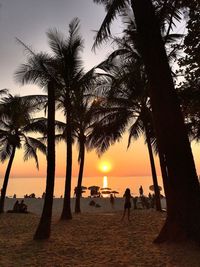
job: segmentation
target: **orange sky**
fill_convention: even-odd
[[[151,175],[148,152],[146,147],[142,138],[137,141],[133,142],[131,146],[127,152],[126,146],[127,144],[127,135],[125,135],[122,142],[118,143],[113,146],[104,154],[99,159],[94,151],[86,154],[84,177],[89,177],[93,176],[95,177],[102,176],[102,172],[99,168],[99,164],[103,161],[106,161],[110,163],[112,167],[108,175],[111,176],[146,176]],[[36,168],[33,160],[29,160],[28,162],[23,162],[22,150],[17,152],[13,165],[11,173],[11,177],[45,177],[46,173],[46,161],[43,155],[39,154],[39,159],[40,167],[39,172]],[[65,177],[65,158],[66,160],[65,144],[61,143],[57,145],[56,164],[56,177]],[[199,145],[193,144],[193,152],[196,164],[197,172],[200,173],[200,159],[199,155],[200,149]],[[73,176],[77,176],[78,172],[78,167],[76,146],[74,146],[73,172]],[[3,178],[5,172],[5,168],[7,165],[6,161],[1,168],[0,173],[1,177]],[[158,174],[160,174],[160,170],[158,162],[158,159],[156,159],[156,165]]]

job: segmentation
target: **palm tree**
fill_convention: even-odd
[[[132,138],[137,139],[141,134],[145,134],[149,154],[152,173],[154,188],[155,186],[156,207],[157,211],[161,211],[160,197],[155,166],[152,148],[152,143],[155,139],[153,134],[153,125],[149,97],[147,93],[146,79],[143,71],[140,65],[140,71],[138,71],[139,66],[139,62],[133,64],[133,63],[129,58],[128,63],[121,55],[119,61],[114,58],[113,66],[110,59],[113,57],[113,54],[118,54],[116,50],[107,61],[109,62],[104,62],[101,67],[106,71],[106,83],[107,87],[105,90],[103,81],[101,84],[103,88],[103,94],[107,101],[101,105],[102,109],[102,117],[101,122],[102,130],[95,133],[95,138],[99,135],[98,139],[102,140],[102,136],[109,142],[111,141],[106,134],[102,135],[103,131],[105,134],[105,127],[113,133],[114,129],[113,124],[118,124],[118,127],[115,126],[115,130],[120,131],[129,127],[129,135],[128,148]],[[123,115],[125,116],[123,120],[118,120]],[[119,126],[122,121],[122,130]],[[112,127],[108,127],[111,122]],[[91,141],[95,145],[95,140]],[[124,128],[124,123],[127,126]],[[108,74],[110,79],[107,78]],[[114,117],[116,120],[114,123]],[[113,135],[114,139],[115,135]]]
[[[200,190],[193,157],[184,123],[183,117],[180,108],[175,91],[170,69],[159,27],[158,21],[155,15],[154,8],[150,0],[131,0],[130,3],[134,13],[140,47],[140,53],[144,62],[150,86],[150,95],[157,140],[161,151],[165,158],[169,180],[165,184],[170,188],[167,191],[166,197],[172,200],[168,206],[166,222],[155,242],[162,242],[168,240],[176,240],[185,237],[200,240],[200,231],[199,227],[200,221],[200,215],[195,214],[200,207]],[[107,14],[102,25],[96,42],[101,41],[104,37],[108,35],[110,24],[116,15],[125,5],[128,1],[119,0],[115,0],[107,6]],[[99,3],[107,4],[108,1],[93,0]],[[174,5],[178,1],[173,1]],[[190,203],[186,200],[190,198]]]
[[[78,145],[79,150],[79,154],[78,159],[80,163],[78,178],[78,180],[76,190],[75,213],[81,213],[80,200],[82,192],[82,181],[84,169],[85,156],[85,152],[86,148],[90,149],[88,141],[93,133],[95,127],[97,123],[96,119],[95,111],[97,107],[95,101],[92,101],[90,96],[88,94],[84,95],[83,94],[84,90],[81,95],[81,89],[76,96],[77,96],[74,102],[73,122],[74,128],[74,136],[76,137]],[[91,79],[89,79],[87,83],[91,83]]]
[[[94,69],[92,69],[85,73],[83,69],[83,63],[80,58],[80,53],[83,47],[83,41],[79,33],[79,20],[76,18],[71,21],[69,25],[69,36],[66,38],[59,32],[55,29],[48,32],[49,44],[55,55],[57,62],[58,70],[60,77],[62,80],[63,89],[60,93],[59,98],[59,102],[58,107],[63,111],[66,118],[66,135],[67,153],[66,176],[64,199],[63,209],[61,216],[61,220],[68,220],[72,218],[71,210],[70,197],[71,192],[72,160],[73,129],[73,123],[74,119],[73,110],[73,102],[78,100],[77,96],[82,92],[87,89],[92,80]]]
[[[123,17],[126,24],[125,35],[121,38],[114,38],[114,43],[116,43],[118,47],[107,59],[98,66],[106,72],[106,81],[103,85],[103,90],[107,92],[108,100],[111,100],[111,105],[113,104],[115,108],[119,107],[119,112],[121,112],[121,108],[126,108],[130,111],[132,111],[132,117],[130,113],[126,113],[131,117],[127,118],[131,126],[129,129],[130,134],[129,135],[128,148],[130,144],[131,138],[137,139],[143,132],[146,137],[146,142],[148,149],[155,192],[156,206],[157,211],[161,211],[160,194],[157,179],[157,177],[152,148],[151,141],[153,139],[155,144],[155,138],[152,139],[153,125],[151,111],[151,107],[149,99],[148,83],[141,58],[136,48],[137,46],[138,48],[136,31],[134,31],[134,24],[131,18],[127,16],[127,12],[124,11]],[[104,86],[107,82],[107,87],[105,90]]]
[[[59,80],[57,77],[56,68],[57,67],[55,59],[45,53],[35,53],[21,41],[19,41],[28,52],[28,55],[26,64],[21,65],[15,74],[18,81],[23,84],[30,83],[34,83],[46,89],[48,97],[47,104],[48,113],[47,116],[48,121],[47,126],[47,169],[46,188],[46,192],[44,202],[43,210],[38,227],[34,236],[34,240],[47,239],[50,237],[51,223],[52,214],[53,198],[54,185],[55,175],[55,103],[56,95],[55,91],[61,88]]]
[[[156,206],[157,210],[161,210],[160,195],[152,149],[150,132],[152,132],[153,126],[153,122],[151,122],[149,114],[151,113],[150,108],[148,82],[143,64],[139,52],[139,45],[137,35],[136,26],[135,26],[133,13],[128,6],[123,11],[121,16],[126,27],[123,31],[123,37],[117,38],[114,37],[114,44],[117,44],[117,48],[99,67],[105,71],[106,71],[106,75],[111,75],[110,70],[114,69],[114,76],[111,81],[113,83],[110,86],[118,98],[114,100],[120,105],[120,103],[128,108],[138,110],[138,105],[140,106],[137,120],[132,125],[130,129],[129,144],[132,137],[137,139],[140,134],[144,131],[146,138],[146,143],[148,148],[151,166],[153,180],[155,191]],[[169,17],[167,13],[164,17],[163,9],[157,8],[157,17],[159,17],[160,27],[162,31],[163,39],[167,48],[169,62],[173,62],[176,58],[179,47],[178,45],[174,46],[174,42],[183,37],[181,34],[171,34],[168,29],[171,28],[172,20],[171,13]],[[122,90],[127,90],[127,94],[128,94],[128,87],[133,87],[132,90],[138,89],[139,95],[128,95],[124,92],[127,103],[123,103],[124,99],[119,99]],[[175,12],[176,20],[180,20],[179,12]],[[170,20],[167,30],[165,28],[166,24],[166,20]],[[128,101],[131,97],[135,100],[132,102]],[[164,166],[161,166],[162,173],[164,170]],[[156,140],[154,136],[153,141],[155,145]],[[164,172],[162,176],[166,176],[166,172]],[[121,82],[124,86],[120,85]],[[118,62],[124,62],[121,64]],[[155,150],[158,150],[157,146]],[[113,102],[113,95],[112,100]]]
[[[76,17],[69,25],[69,38],[64,38],[62,34],[55,29],[51,30],[47,33],[49,39],[49,43],[51,48],[54,53],[57,63],[58,72],[62,80],[63,88],[62,92],[60,92],[59,99],[60,103],[59,107],[63,109],[66,120],[67,129],[66,130],[67,157],[66,168],[66,176],[64,198],[63,211],[62,209],[61,219],[72,219],[70,199],[71,187],[72,165],[72,100],[73,92],[75,89],[76,81],[81,73],[81,63],[79,59],[79,54],[82,48],[82,40],[78,34],[79,26],[79,21]]]
[[[0,122],[0,139],[1,143],[0,150],[0,159],[3,163],[7,159],[9,159],[5,174],[3,185],[1,190],[0,207],[0,213],[4,212],[4,204],[8,182],[11,169],[15,155],[16,149],[24,148],[24,160],[28,160],[31,157],[35,159],[37,168],[39,168],[39,165],[37,155],[37,150],[41,151],[42,153],[46,154],[46,148],[44,144],[38,139],[27,135],[27,134],[31,128],[32,120],[31,115],[39,106],[38,102],[38,98],[34,96],[26,96],[22,97],[9,95],[3,98],[0,103],[0,113],[1,117]]]

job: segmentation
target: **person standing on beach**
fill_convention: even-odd
[[[122,196],[125,198],[124,209],[123,215],[121,220],[123,220],[125,216],[127,210],[128,221],[130,221],[130,217],[131,201],[131,197],[132,199],[131,193],[129,188],[128,187],[125,191],[124,195]]]
[[[140,186],[139,191],[140,197],[143,196],[143,188],[144,187]]]
[[[113,210],[114,207],[114,198],[113,194],[110,194],[110,203]]]

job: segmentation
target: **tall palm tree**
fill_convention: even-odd
[[[59,75],[63,82],[63,90],[60,92],[58,108],[62,109],[66,118],[66,135],[67,153],[66,176],[65,186],[64,201],[61,217],[62,220],[67,220],[72,218],[70,201],[71,189],[72,168],[72,164],[73,124],[73,102],[78,100],[77,96],[87,88],[92,80],[94,69],[92,69],[85,73],[83,69],[83,63],[80,58],[80,53],[83,47],[83,41],[79,33],[79,26],[80,24],[78,18],[73,19],[69,25],[69,34],[66,39],[61,33],[54,29],[48,32],[49,44],[55,55],[57,62]]]
[[[47,118],[48,122],[47,129],[47,169],[46,188],[46,192],[44,202],[43,210],[38,227],[34,236],[34,240],[46,239],[50,237],[51,224],[53,201],[53,196],[55,176],[55,108],[56,90],[60,89],[61,87],[59,80],[57,76],[56,67],[56,60],[52,57],[45,53],[35,53],[21,41],[18,41],[21,43],[28,53],[27,60],[26,64],[21,65],[19,69],[16,71],[15,75],[18,81],[22,84],[30,83],[34,83],[46,89],[48,97],[47,102],[47,107],[48,111]]]
[[[166,197],[172,200],[168,206],[166,222],[155,242],[162,242],[168,240],[176,240],[185,237],[200,240],[200,231],[199,227],[200,221],[200,215],[197,215],[195,211],[200,209],[200,190],[193,157],[184,123],[183,117],[180,108],[174,88],[172,76],[160,31],[158,21],[155,15],[154,8],[150,0],[130,0],[132,1],[115,0],[111,2],[106,1],[94,0],[95,2],[106,4],[107,8],[107,14],[97,37],[97,42],[101,41],[104,37],[108,35],[111,22],[128,1],[130,3],[134,13],[140,47],[140,53],[144,62],[150,86],[150,95],[156,134],[159,147],[165,157],[169,180],[165,184],[170,188],[167,191]],[[190,203],[186,200],[185,196],[190,199]],[[178,3],[174,0],[172,4]]]
[[[79,29],[79,21],[76,17],[69,25],[69,36],[66,38],[59,32],[55,29],[51,30],[47,33],[49,39],[49,43],[57,61],[58,72],[62,80],[63,89],[59,96],[60,106],[63,110],[66,118],[66,123],[67,127],[66,132],[67,156],[66,169],[66,176],[64,198],[63,211],[62,209],[61,219],[67,220],[72,218],[71,210],[70,197],[71,189],[72,167],[72,101],[73,93],[75,89],[77,79],[79,79],[82,70],[81,67],[82,64],[79,58],[79,54],[82,49],[83,44],[81,38],[78,33]]]
[[[3,163],[7,159],[9,159],[5,174],[3,185],[1,190],[0,207],[0,213],[4,212],[4,204],[8,182],[10,174],[11,169],[15,155],[16,149],[24,148],[24,160],[28,160],[31,157],[35,159],[37,168],[39,167],[38,159],[37,154],[37,150],[41,151],[42,153],[46,154],[46,146],[38,139],[27,135],[27,133],[31,131],[32,117],[33,112],[37,110],[39,106],[38,102],[38,98],[34,96],[26,96],[22,97],[9,95],[3,98],[0,102],[0,117],[1,115],[0,124],[0,139],[1,143],[0,148],[0,158]]]

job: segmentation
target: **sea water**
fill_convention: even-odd
[[[142,176],[122,177],[118,177],[106,176],[106,179],[102,174],[102,177],[84,177],[83,180],[82,185],[86,187],[95,186],[99,186],[100,188],[106,187],[110,188],[118,192],[115,196],[122,197],[126,188],[130,188],[131,192],[133,196],[139,195],[139,187],[142,186],[144,191],[144,195],[148,195],[149,192],[154,193],[148,187],[153,184],[151,176]],[[29,195],[33,193],[40,198],[45,190],[46,184],[46,180],[44,177],[38,178],[12,178],[12,176],[9,180],[7,190],[7,196],[12,198],[14,194],[20,198],[27,194]],[[65,177],[57,177],[55,179],[55,183],[54,196],[59,198],[64,196]],[[74,195],[74,189],[77,184],[77,178],[73,176],[72,181],[72,186],[71,197],[75,196]],[[162,179],[159,175],[158,178],[158,183],[162,188],[161,194],[165,195],[164,194]],[[90,190],[87,189],[83,195],[83,197],[88,197],[90,194]],[[1,177],[0,182],[0,188],[2,188],[3,180]]]

